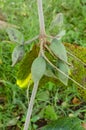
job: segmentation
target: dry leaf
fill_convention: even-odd
[[[75,105],[77,105],[81,104],[81,101],[76,97],[75,97],[72,99],[72,103]]]
[[[9,27],[20,28],[18,26],[11,24],[8,23],[4,21],[0,20],[0,29],[7,29]]]
[[[84,129],[86,130],[86,123],[83,123],[81,124]]]

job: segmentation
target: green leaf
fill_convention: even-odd
[[[24,38],[22,33],[16,29],[14,28],[9,28],[8,27],[7,32],[11,41],[15,42],[20,43],[20,44],[24,42]]]
[[[56,39],[56,38],[54,39],[53,39],[51,43],[50,48],[55,55],[61,59],[67,62],[67,57],[66,50],[64,46],[61,42],[62,41]]]
[[[57,78],[55,75],[55,70],[52,68],[54,67],[52,67],[48,64],[46,64],[46,67],[45,76],[56,78]]]
[[[12,56],[12,66],[13,66],[23,58],[24,54],[24,46],[22,45],[18,45],[20,46],[16,46],[13,51]]]
[[[63,30],[59,32],[56,36],[56,38],[60,40],[65,34],[65,30]]]
[[[50,28],[51,26],[51,29],[57,25],[58,27],[63,25],[63,14],[62,13],[58,13],[57,15],[51,23]]]
[[[49,92],[47,91],[43,91],[43,90],[37,94],[37,100],[42,101],[48,101],[49,99]]]
[[[69,68],[67,64],[64,62],[67,62],[67,56],[66,51],[64,46],[59,40],[55,39],[53,39],[51,43],[50,48],[55,55],[59,58],[57,62],[57,65],[58,69],[65,73],[66,75],[70,75],[67,73],[69,72]],[[68,83],[68,77],[63,74],[62,73],[58,71],[59,72],[55,74],[57,75],[59,80],[64,84],[67,85]]]
[[[57,119],[59,120],[54,121],[50,124],[42,128],[41,130],[84,130],[81,125],[81,122],[78,118],[74,117],[65,117],[61,118]]]
[[[49,105],[44,109],[44,115],[46,119],[52,120],[56,120],[57,119],[57,115],[55,111],[53,106]]]
[[[40,80],[44,74],[46,69],[46,63],[43,57],[39,56],[41,57],[38,57],[33,61],[31,69],[32,77],[33,81],[36,82]]]
[[[68,72],[69,74],[69,69],[68,65],[63,62],[60,60],[58,60],[58,68],[67,75],[69,75]],[[59,71],[58,73],[58,77],[61,82],[66,85],[68,84],[68,77],[67,77],[61,73]]]

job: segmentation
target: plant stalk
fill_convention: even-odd
[[[42,0],[37,0],[38,8],[39,21],[40,27],[40,38],[41,42],[40,46],[40,50],[41,52],[43,48],[43,44],[45,39],[45,29],[44,18],[42,4]],[[39,82],[35,82],[37,83],[34,83],[34,85],[31,97],[30,102],[28,106],[28,111],[27,112],[26,119],[24,127],[24,130],[28,130],[30,122],[30,120],[31,116],[34,103],[34,100],[36,95]],[[34,40],[33,38],[32,40]]]
[[[42,0],[37,0],[38,8],[39,21],[40,27],[40,33],[41,37],[44,37],[45,35],[45,29],[44,18],[42,5]]]
[[[28,130],[30,122],[30,120],[31,116],[34,103],[34,101],[36,94],[38,86],[39,83],[37,82],[35,83],[34,84],[33,89],[30,101],[28,107],[27,116],[26,114],[26,119],[24,127],[24,130]]]

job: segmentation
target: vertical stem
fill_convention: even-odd
[[[28,106],[28,109],[25,123],[24,128],[24,130],[28,130],[29,124],[30,124],[30,120],[31,116],[34,103],[34,101],[36,94],[38,86],[38,82],[34,83],[34,85],[31,97],[30,102]]]
[[[39,17],[40,29],[40,34],[41,36],[45,36],[45,29],[44,18],[42,5],[42,0],[37,0],[38,6],[38,13]]]

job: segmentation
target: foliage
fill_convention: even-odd
[[[22,39],[23,39],[21,35],[18,42],[17,44],[13,42],[8,41],[9,39],[6,33],[2,30],[0,30],[0,86],[0,125],[1,129],[17,129],[22,130],[25,119],[25,116],[27,108],[27,94],[30,98],[32,88],[30,88],[29,94],[28,94],[23,90],[22,90],[15,84],[16,80],[16,74],[19,69],[18,75],[17,76],[19,81],[22,81],[18,85],[22,84],[23,82],[25,83],[23,87],[27,86],[29,80],[27,79],[30,75],[31,70],[30,69],[33,61],[38,55],[39,47],[38,50],[34,45],[34,50],[37,49],[37,52],[33,50],[34,54],[30,55],[33,51],[27,51],[31,48],[30,47],[29,45],[26,46],[25,51],[27,53],[22,61],[21,65],[16,65],[13,69],[11,66],[11,54],[16,45],[22,44],[23,42],[28,41],[28,37],[31,38],[37,34],[38,34],[38,20],[37,11],[35,3],[35,0],[31,1],[30,2],[29,6],[27,2],[28,1],[17,1],[15,0],[11,2],[10,0],[2,0],[4,1],[0,1],[0,7],[5,16],[5,20],[14,25],[14,24],[19,26],[19,34],[21,31],[23,35],[24,33],[24,40],[19,40]],[[81,119],[85,121],[86,119],[86,106],[85,108],[86,91],[78,87],[70,81],[69,80],[69,85],[66,87],[54,77],[55,72],[49,64],[47,65],[46,66],[46,70],[48,66],[49,67],[47,72],[50,77],[43,76],[43,77],[40,82],[40,86],[38,93],[36,97],[35,104],[32,116],[30,129],[36,130],[39,127],[46,125],[50,121],[63,116],[63,117],[72,115]],[[86,14],[85,1],[65,1],[57,0],[51,1],[53,0],[46,0],[48,1],[43,0],[44,7],[45,19],[47,33],[52,35],[53,36],[56,34],[60,34],[60,37],[65,33],[61,34],[59,33],[61,32],[58,27],[52,28],[50,26],[50,30],[49,31],[49,26],[51,22],[51,21],[57,14],[58,13],[62,12],[64,15],[64,23],[66,23],[62,25],[62,27],[65,31],[66,28],[66,34],[62,39],[67,42],[78,44],[82,46],[86,46],[85,27],[85,23],[86,19],[85,18]],[[86,67],[84,67],[84,69],[82,64],[80,68],[80,62],[76,61],[72,61],[73,59],[74,58],[69,59],[68,57],[68,61],[78,68],[75,75],[75,72],[74,74],[76,68],[72,68],[71,71],[71,77],[81,84],[85,86],[86,81],[85,78]],[[76,56],[86,63],[86,59],[85,57],[86,53],[86,49],[75,45],[66,44],[66,49],[69,49],[73,52],[71,53],[75,52]],[[73,104],[71,100],[75,97],[77,97],[80,103],[81,104]],[[49,56],[52,61],[52,62],[56,64],[52,59],[50,54],[48,57],[49,59]],[[24,64],[26,67],[26,70],[23,69]],[[52,77],[51,73],[52,73],[54,78],[50,78]],[[83,83],[82,76],[83,75],[84,82]],[[49,117],[49,112],[52,113]],[[22,73],[23,70],[27,72]],[[26,79],[28,80],[24,82],[25,78]],[[35,41],[36,44],[39,41]],[[77,21],[79,21],[78,23],[77,25]],[[26,64],[25,63],[25,61],[27,61]],[[52,82],[47,82],[50,81]]]
[[[46,63],[43,57],[39,56],[41,57],[38,57],[33,61],[31,69],[32,79],[34,82],[34,83],[38,81],[40,81],[40,80],[44,74],[46,69]]]

